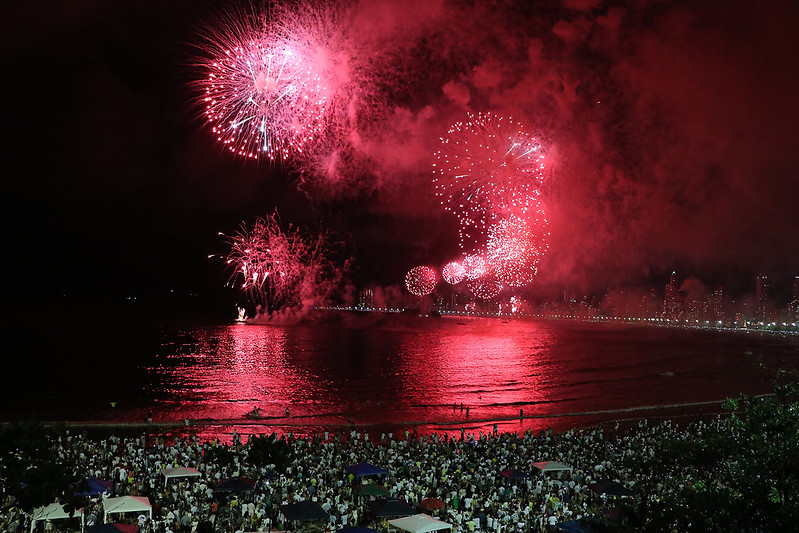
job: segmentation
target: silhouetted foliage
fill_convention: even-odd
[[[639,497],[621,503],[619,517],[614,524],[624,531],[700,531],[707,532],[786,531],[795,530],[799,509],[799,384],[785,380],[787,376],[781,375],[776,382],[773,395],[759,396],[745,396],[725,401],[725,407],[731,411],[730,417],[718,424],[702,428],[702,432],[688,431],[683,439],[667,439],[660,443],[654,455],[640,458],[636,468],[652,472],[652,483],[661,483],[665,489],[656,491],[651,487],[641,486]],[[648,496],[659,493],[657,498]]]
[[[20,509],[30,513],[36,508],[58,501],[64,504],[67,512],[73,511],[81,502],[68,487],[74,487],[78,480],[74,462],[68,456],[61,458],[54,450],[53,443],[59,434],[63,435],[64,431],[46,427],[42,423],[7,423],[0,427],[0,484],[4,489],[4,496],[12,499]]]
[[[223,446],[217,446],[213,447],[208,447],[204,452],[204,458],[206,463],[213,463],[219,466],[230,466],[234,464],[236,453],[232,450]]]
[[[263,435],[250,438],[250,449],[248,455],[249,462],[254,465],[264,467],[270,465],[275,465],[275,469],[282,472],[292,460],[292,448],[284,439],[279,439],[274,435],[267,436]]]

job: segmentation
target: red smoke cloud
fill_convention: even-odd
[[[354,6],[360,50],[369,50],[383,62],[374,64],[370,81],[385,98],[380,109],[346,135],[359,160],[369,160],[374,216],[449,216],[431,204],[431,147],[453,121],[462,119],[467,111],[501,112],[543,131],[549,150],[550,174],[545,189],[552,234],[550,251],[541,263],[540,283],[567,283],[587,289],[638,280],[679,266],[703,276],[731,268],[777,270],[784,276],[798,268],[797,209],[799,164],[793,150],[799,140],[799,107],[794,96],[799,39],[791,29],[799,20],[796,6],[790,2],[770,2],[756,10],[742,2],[698,6],[643,2],[609,9],[594,1],[565,1],[563,10],[532,7],[523,11],[487,2],[456,6],[440,2],[400,10],[392,3],[363,1]],[[418,250],[430,251],[421,241],[431,236],[411,230],[396,237],[419,243]],[[440,259],[418,255],[409,262]]]

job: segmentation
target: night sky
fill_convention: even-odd
[[[237,5],[198,0],[74,2],[5,2],[0,9],[5,172],[3,202],[7,302],[12,308],[75,300],[109,305],[128,296],[159,302],[169,294],[208,296],[206,302],[228,302],[223,265],[206,256],[225,251],[217,232],[235,232],[241,222],[278,211],[285,222],[335,233],[355,261],[354,284],[400,285],[406,270],[418,264],[441,265],[458,254],[455,219],[440,207],[433,191],[431,164],[438,138],[468,111],[493,111],[536,126],[549,146],[549,170],[544,190],[551,230],[550,246],[534,290],[589,292],[611,287],[661,285],[673,268],[710,286],[722,283],[740,292],[753,291],[753,275],[765,271],[779,287],[799,272],[799,5],[794,1],[655,1],[601,2],[596,0],[455,2],[432,0],[356,2],[349,12],[351,79],[370,82],[369,97],[359,99],[361,121],[347,135],[348,162],[329,174],[308,161],[295,165],[240,160],[219,146],[204,122],[195,89],[198,35],[224,6],[235,10]]]

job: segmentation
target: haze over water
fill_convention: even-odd
[[[209,437],[272,431],[307,434],[323,430],[342,431],[352,424],[369,432],[402,431],[415,425],[420,432],[445,431],[449,433],[491,431],[495,423],[500,431],[557,429],[642,417],[677,417],[699,412],[719,412],[718,401],[743,393],[769,393],[777,369],[795,370],[799,365],[799,338],[570,322],[456,318],[426,319],[372,315],[365,317],[345,316],[341,321],[309,325],[280,326],[235,324],[164,331],[151,352],[129,360],[131,350],[108,344],[104,363],[90,361],[92,382],[78,387],[68,373],[62,380],[36,392],[16,391],[16,408],[5,408],[4,419],[24,419],[142,423],[150,410],[156,427],[183,426],[188,419],[199,435]],[[108,339],[101,325],[83,334]],[[256,406],[262,410],[260,420],[247,419],[245,415]],[[134,339],[125,339],[126,345],[143,346]]]

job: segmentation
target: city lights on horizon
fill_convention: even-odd
[[[692,298],[680,289],[680,279],[674,271],[664,289],[610,291],[603,296],[575,298],[564,292],[561,297],[541,300],[526,300],[517,295],[485,298],[468,293],[453,291],[451,287],[429,295],[427,305],[414,297],[392,307],[392,312],[405,312],[417,310],[424,314],[485,317],[518,317],[596,321],[617,321],[643,325],[740,330],[774,331],[799,333],[799,276],[794,277],[793,298],[784,308],[779,308],[774,294],[766,292],[765,276],[761,275],[754,281],[761,289],[754,294],[733,299],[725,295],[723,287],[718,287],[701,298]],[[357,305],[340,309],[383,312],[386,307],[374,305],[374,290],[365,288]]]

